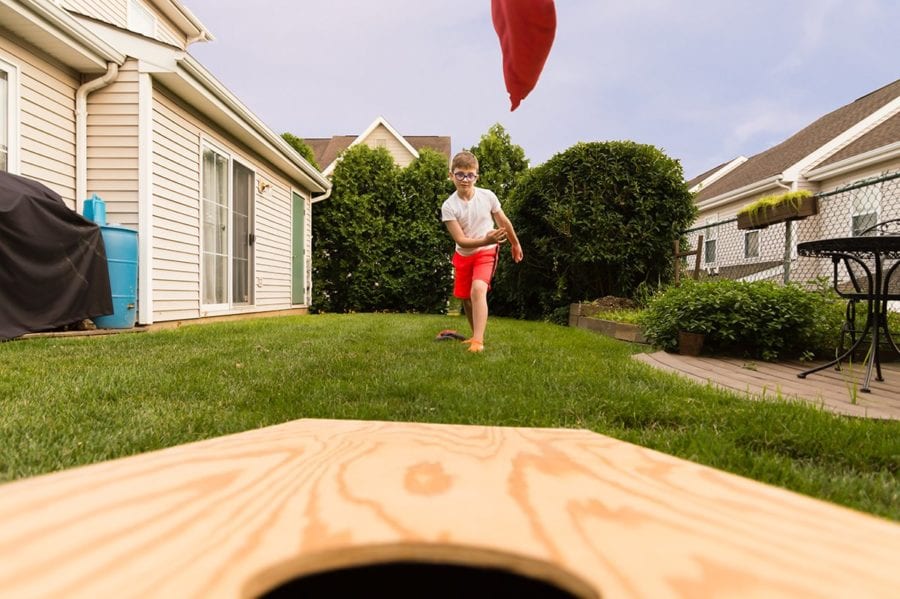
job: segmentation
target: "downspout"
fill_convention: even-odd
[[[312,208],[314,203],[328,199],[332,193],[333,189],[333,185],[331,185],[324,193],[314,197],[311,194],[310,211],[309,215],[310,223],[310,228],[314,217]],[[307,281],[307,287],[306,291],[307,295],[307,305],[312,304],[312,273],[311,268],[308,271],[306,279]],[[306,254],[310,257],[310,264],[312,259],[312,251]],[[312,239],[310,235],[310,244],[312,243]],[[307,268],[305,264],[303,268]]]
[[[791,262],[793,251],[793,221],[789,220],[785,222],[785,242],[783,256],[783,282],[786,286],[790,282]],[[782,177],[780,176],[774,180],[774,184],[789,191],[793,191],[792,187],[782,183]]]
[[[75,158],[76,164],[76,187],[75,192],[76,210],[79,214],[83,212],[83,205],[87,192],[87,96],[94,91],[110,84],[118,76],[118,65],[114,62],[107,62],[107,73],[99,77],[91,80],[81,85],[76,92],[75,118],[76,136]]]

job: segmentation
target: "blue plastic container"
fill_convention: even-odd
[[[104,201],[100,197],[95,194],[93,194],[91,198],[84,200],[83,216],[87,219],[101,226],[106,225],[106,210]]]
[[[112,315],[96,317],[92,319],[98,328],[133,328],[136,322],[138,263],[138,240],[136,231],[117,225],[101,225],[101,231],[106,251],[114,311]]]

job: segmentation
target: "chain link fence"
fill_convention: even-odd
[[[745,281],[768,280],[786,283],[791,282],[809,286],[821,286],[823,281],[831,281],[832,265],[830,260],[812,257],[799,257],[796,243],[828,238],[858,236],[869,227],[883,221],[900,218],[900,171],[856,182],[833,191],[816,194],[818,201],[818,213],[803,220],[778,223],[762,229],[746,230],[738,229],[736,218],[703,224],[682,232],[690,248],[681,248],[681,276],[692,276],[697,255],[685,256],[687,252],[699,250],[699,278],[720,277]]]

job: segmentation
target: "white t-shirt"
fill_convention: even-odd
[[[472,199],[464,200],[455,192],[444,202],[441,209],[443,222],[457,220],[466,238],[481,238],[494,228],[493,214],[503,210],[497,197],[492,191],[475,187]],[[456,244],[456,250],[459,254],[468,256],[482,250],[495,248],[496,244],[474,248],[462,248]]]

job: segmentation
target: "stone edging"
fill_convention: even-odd
[[[599,311],[597,307],[588,303],[570,304],[569,326],[581,328],[600,334],[624,341],[647,344],[648,342],[643,334],[641,327],[637,325],[594,318],[591,316]]]

